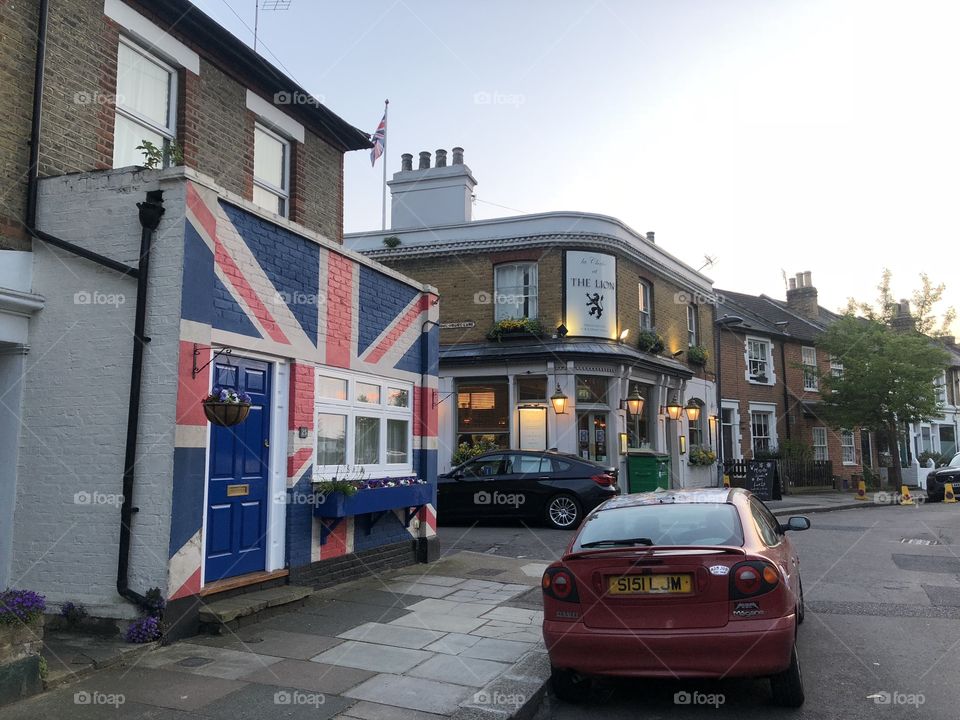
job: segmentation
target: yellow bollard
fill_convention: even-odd
[[[901,490],[900,505],[912,506],[916,504],[915,503],[910,494],[909,489],[906,485],[902,485]]]
[[[730,478],[728,474],[723,474],[723,487],[727,489],[729,489],[731,486],[730,482]]]
[[[858,483],[858,487],[856,496],[855,500],[865,501],[867,500],[866,491],[865,481],[861,479]]]
[[[944,503],[957,503],[958,501],[955,495],[952,483],[946,483],[944,487]]]

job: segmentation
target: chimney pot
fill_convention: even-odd
[[[452,150],[452,165],[462,165],[464,162],[464,156],[463,158],[464,150],[462,147],[453,147]]]
[[[655,244],[655,232],[653,231],[647,231],[646,234],[646,240],[652,244]]]
[[[430,169],[430,163],[431,153],[428,151],[421,151],[419,154],[419,164],[418,169]]]
[[[797,287],[797,281],[795,277],[793,278],[789,278],[789,289],[794,291]]]
[[[818,291],[812,286],[811,271],[797,272],[794,277],[788,279],[788,288],[786,293],[787,305],[791,310],[804,317],[815,320],[819,319]]]
[[[413,156],[409,153],[405,153],[401,155],[401,171],[412,171],[412,162]]]
[[[435,167],[439,168],[442,167],[446,167],[447,163],[447,151],[444,149],[437,149],[435,152]]]
[[[804,287],[803,277],[803,273],[799,272],[795,275],[796,280],[796,284],[798,288],[800,288]]]
[[[812,275],[811,271],[806,271],[803,273],[804,283],[804,287],[813,287],[812,282]]]

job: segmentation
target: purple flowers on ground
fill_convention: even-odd
[[[88,617],[88,612],[83,604],[77,604],[68,601],[61,606],[60,614],[67,622],[71,626],[79,624],[84,618]]]
[[[157,617],[147,616],[139,619],[133,622],[129,627],[126,634],[126,640],[131,643],[144,643],[151,642],[157,639],[161,636],[161,629],[160,622]]]
[[[0,624],[12,624],[18,622],[28,623],[40,617],[46,609],[45,597],[33,591],[25,590],[8,589],[0,594]]]

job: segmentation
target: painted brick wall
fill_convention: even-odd
[[[302,205],[302,216],[296,220],[307,227],[323,235],[328,239],[342,244],[343,236],[343,200],[344,196],[343,175],[343,154],[312,133],[307,130],[303,151],[299,153],[303,183],[300,193],[300,201]]]
[[[20,457],[13,573],[20,584],[46,593],[50,601],[78,600],[106,615],[132,611],[115,593],[120,506],[111,500],[121,493],[135,302],[135,281],[38,242],[34,260],[34,288],[46,297],[46,307],[31,324],[29,369],[24,386],[24,429]],[[177,381],[179,310],[184,214],[183,183],[163,183],[165,214],[156,237],[151,266],[146,329],[152,341],[145,354],[135,505],[141,509],[134,519],[130,583],[141,591],[166,579]],[[162,188],[156,173],[113,173],[47,179],[41,184],[39,227],[120,261],[137,266],[141,231],[135,205],[148,191]],[[63,588],[72,588],[72,597],[65,597]]]
[[[38,0],[25,0],[21,2],[0,2],[0,105],[3,109],[3,121],[0,125],[0,184],[4,189],[4,200],[0,207],[0,249],[30,250],[30,243],[21,225],[25,213],[27,186],[25,177],[29,161],[29,147],[26,141],[29,137],[33,98],[32,83],[25,80],[32,77],[36,46],[36,23]]]

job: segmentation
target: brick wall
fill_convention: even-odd
[[[44,592],[50,602],[83,601],[93,613],[133,612],[128,603],[120,603],[115,591],[119,519],[131,363],[136,281],[38,242],[34,252],[34,290],[46,297],[46,308],[31,322],[29,369],[24,382],[23,425],[30,431],[22,432],[12,574],[20,585]],[[134,503],[140,510],[135,516],[131,555],[130,587],[143,591],[166,578],[178,370],[180,294],[183,255],[184,183],[163,185],[165,213],[156,236],[151,265],[146,332],[152,339],[145,352],[139,447]],[[125,263],[137,265],[141,233],[136,204],[150,190],[162,189],[155,174],[128,172],[51,178],[41,182],[38,223],[41,228]],[[117,192],[121,183],[130,191]]]
[[[22,228],[22,220],[25,214],[27,189],[26,176],[29,160],[29,148],[27,141],[29,137],[33,99],[32,82],[36,45],[36,23],[38,0],[15,1],[0,2],[0,105],[3,109],[3,121],[0,125],[0,185],[3,189],[3,201],[0,205],[0,249],[30,250],[30,242]]]
[[[40,157],[40,176],[53,176],[112,167],[117,51],[120,27],[104,15],[104,0],[65,0],[50,5]],[[254,114],[246,108],[246,85],[210,55],[211,47],[199,47],[178,37],[201,56],[199,76],[181,68],[178,75],[178,141],[183,147],[185,164],[213,178],[221,186],[248,199],[252,198]],[[0,212],[0,248],[29,249],[29,244],[20,226],[24,216],[36,30],[39,0],[4,3],[0,19],[0,74],[0,96],[4,109],[4,122],[0,128],[0,169],[7,194]],[[294,150],[291,173],[298,195],[291,218],[335,241],[342,240],[342,153],[307,128],[305,142]]]
[[[474,328],[442,329],[440,339],[441,344],[484,341],[494,322],[494,264],[531,260],[537,260],[539,286],[538,313],[546,331],[550,331],[563,321],[563,250],[554,246],[491,254],[460,254],[439,258],[425,258],[383,261],[388,265],[417,280],[436,286],[440,292],[441,321],[445,323],[471,321],[476,323]],[[638,281],[642,278],[653,283],[654,323],[668,345],[666,353],[687,348],[687,324],[686,309],[690,295],[680,287],[648,268],[618,256],[617,267],[617,302],[620,327],[630,329],[629,343],[636,342],[639,325]],[[706,368],[694,368],[699,374],[705,370],[710,377],[715,371],[713,328],[713,305],[701,304],[698,308],[700,323],[700,344],[709,351]]]

